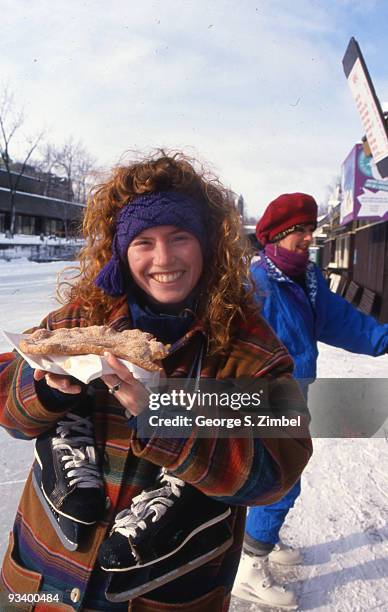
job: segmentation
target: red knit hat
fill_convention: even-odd
[[[271,242],[280,233],[296,225],[303,224],[312,224],[316,226],[317,220],[317,205],[313,197],[307,194],[302,193],[282,194],[268,205],[263,215],[257,224],[256,229],[256,235],[263,248],[267,242]]]

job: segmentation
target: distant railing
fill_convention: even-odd
[[[5,261],[9,261],[15,259],[19,259],[26,258],[31,261],[38,262],[65,261],[69,261],[74,260],[82,245],[79,243],[77,244],[71,243],[69,244],[61,244],[57,245],[47,244],[29,244],[16,245],[0,244],[0,260]]]

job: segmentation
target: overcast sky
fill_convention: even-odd
[[[388,99],[388,3],[383,0],[292,0],[109,0],[0,0],[1,16],[0,45],[0,81],[9,83],[25,109],[29,132],[45,126],[49,129],[49,139],[60,145],[70,134],[81,140],[103,166],[109,167],[117,162],[124,151],[130,149],[148,150],[152,147],[181,148],[209,162],[225,183],[236,192],[243,194],[250,214],[258,215],[270,200],[283,192],[306,191],[322,201],[327,186],[340,171],[340,165],[363,132],[343,71],[341,61],[351,35],[358,40],[381,102]]]

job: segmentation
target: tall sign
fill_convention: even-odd
[[[356,40],[352,36],[342,61],[345,74],[352,93],[355,100],[357,109],[360,115],[373,159],[382,178],[388,177],[388,135],[384,119],[383,113],[359,46]]]

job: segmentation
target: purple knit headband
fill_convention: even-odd
[[[129,202],[119,213],[116,222],[116,229],[112,244],[112,256],[108,263],[102,268],[95,280],[95,284],[107,294],[113,296],[119,296],[125,293],[124,265],[127,260],[127,251],[130,244],[136,236],[145,230],[156,226],[171,225],[190,232],[199,240],[204,254],[206,254],[204,201],[193,198],[183,193],[172,191],[164,191],[142,195]]]

